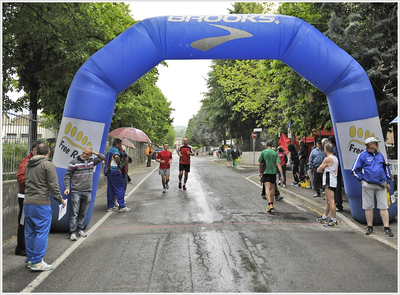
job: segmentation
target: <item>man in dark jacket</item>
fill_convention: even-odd
[[[87,235],[83,230],[87,211],[91,202],[91,194],[93,182],[93,175],[94,167],[100,163],[105,159],[105,156],[98,152],[93,152],[93,147],[88,146],[83,149],[81,156],[78,156],[71,161],[65,174],[64,181],[65,189],[64,194],[68,196],[71,191],[71,197],[70,199],[72,208],[71,212],[69,226],[70,224],[70,241],[77,241],[77,236],[86,237]],[[93,153],[96,157],[92,158]]]
[[[19,165],[16,177],[17,177],[18,187],[18,199],[19,207],[18,222],[17,241],[17,245],[15,251],[15,255],[26,256],[25,240],[24,227],[24,219],[23,206],[25,195],[25,184],[26,176],[25,171],[26,165],[29,159],[36,155],[36,148],[39,142],[32,142],[29,155],[22,160]]]
[[[52,211],[50,197],[50,192],[53,196],[54,200],[65,206],[66,202],[62,197],[59,189],[56,168],[54,164],[49,160],[50,152],[50,147],[45,143],[40,143],[37,147],[37,155],[33,156],[27,163],[26,168],[26,184],[24,204],[25,220],[25,237],[27,257],[27,266],[34,271],[40,271],[53,269],[53,265],[48,264],[42,259],[45,255],[52,218]]]
[[[233,166],[236,167],[237,167],[238,159],[240,157],[240,153],[236,146],[237,145],[234,145],[232,150],[231,151],[231,155],[233,162]]]
[[[308,153],[308,148],[306,144],[303,140],[300,140],[300,149],[298,154],[299,158],[299,174],[301,179],[303,176],[307,176],[306,165]]]

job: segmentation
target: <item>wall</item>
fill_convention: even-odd
[[[17,193],[18,195],[18,184],[16,180],[12,180],[8,181],[2,181],[2,194],[3,198],[2,199],[3,209],[2,213],[3,221],[3,241],[17,234],[18,218],[19,209]]]
[[[261,151],[255,151],[254,154],[251,150],[251,152],[243,152],[240,157],[241,158],[241,162],[238,164],[241,165],[258,166],[258,160],[261,153]],[[254,161],[253,158],[253,154],[254,156]]]

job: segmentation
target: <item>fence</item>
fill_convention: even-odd
[[[58,134],[58,127],[47,123],[45,120],[35,120],[31,119],[29,114],[21,113],[3,112],[2,117],[2,161],[3,181],[15,179],[19,164],[24,157],[29,153],[29,148],[28,144],[29,138],[29,122],[33,121],[37,123],[37,140],[43,141],[48,143],[52,146],[54,145]]]

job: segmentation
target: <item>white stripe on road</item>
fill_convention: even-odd
[[[57,259],[51,264],[54,266],[54,270],[59,265],[71,254],[101,225],[110,217],[113,212],[112,211],[106,213],[87,233],[88,237],[82,238],[75,242]],[[51,273],[51,271],[44,271],[34,279],[25,289],[20,292],[22,293],[30,293],[34,291]],[[125,198],[126,199],[134,193],[140,186],[154,171],[158,169],[157,167],[151,171],[143,180],[138,183],[134,188]]]

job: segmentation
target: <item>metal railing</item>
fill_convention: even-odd
[[[29,114],[25,113],[14,113],[7,111],[3,111],[2,116],[2,161],[3,181],[15,179],[19,164],[25,156],[26,157],[29,153],[29,148],[28,144],[29,138],[29,122],[34,120],[37,124],[37,140],[44,141],[50,144],[51,146],[54,145],[58,134],[58,127],[47,123],[45,121],[35,120],[31,119]]]

